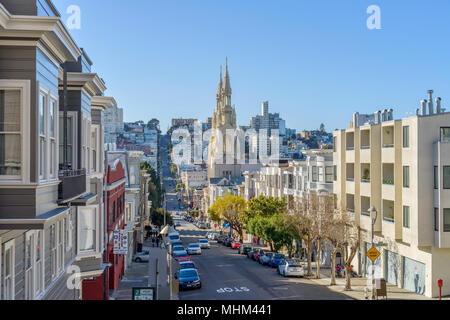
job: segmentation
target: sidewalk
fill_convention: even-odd
[[[321,266],[321,279],[315,279],[316,269],[315,263],[313,263],[313,268],[314,277],[308,279],[316,284],[326,286],[330,290],[344,294],[356,300],[366,300],[364,290],[370,281],[368,278],[352,278],[351,283],[352,291],[345,291],[345,278],[336,278],[336,286],[329,286],[331,280],[330,278],[331,272],[329,267]],[[439,300],[434,298],[433,299],[398,287],[387,282],[387,300]],[[442,300],[450,300],[450,297],[446,297]],[[371,294],[369,288],[369,299],[370,301]],[[383,300],[385,297],[379,297],[379,300]]]
[[[162,248],[152,247],[151,241],[145,241],[143,247],[143,251],[150,251],[150,259],[148,263],[140,263],[132,262],[132,266],[127,269],[123,278],[119,285],[117,290],[111,292],[110,296],[110,300],[132,300],[132,287],[156,287],[156,262],[158,259],[158,273],[159,271],[158,280],[158,300],[170,300],[170,293],[168,273],[167,251],[164,247]],[[177,294],[172,299],[177,300],[178,299]]]

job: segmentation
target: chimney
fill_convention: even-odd
[[[381,122],[381,112],[379,109],[375,114],[375,122],[376,124],[380,124]]]
[[[432,99],[433,90],[428,90],[429,100],[428,104],[429,114],[432,115],[434,113],[433,98]]]
[[[437,98],[436,99],[436,112],[437,114],[441,113],[441,98],[439,97]]]
[[[382,118],[383,122],[388,120],[388,110],[386,109],[384,109],[382,114]]]
[[[389,109],[389,120],[393,120],[393,109],[391,109],[393,108]]]
[[[426,101],[425,99],[421,101],[421,115],[424,116],[426,115],[426,111],[427,99]]]
[[[354,128],[358,128],[359,126],[359,113],[357,112],[355,112],[353,116],[353,118]]]

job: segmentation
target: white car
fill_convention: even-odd
[[[210,249],[210,245],[208,240],[206,239],[200,239],[198,243],[199,243],[201,249]]]
[[[190,255],[195,255],[193,254],[201,255],[202,251],[200,245],[197,243],[190,243],[187,249],[187,253]]]
[[[289,259],[285,259],[280,262],[278,266],[278,273],[285,277],[291,276],[304,277],[305,275],[305,270],[303,265],[302,265],[300,260]]]
[[[150,253],[149,251],[145,251],[136,254],[133,259],[134,261],[139,263],[142,262],[148,262],[150,257]]]

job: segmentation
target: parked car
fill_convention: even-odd
[[[200,246],[201,249],[210,249],[210,245],[208,240],[206,239],[200,239],[198,242]]]
[[[227,238],[226,243],[225,241],[225,246],[227,247],[231,247],[234,240],[232,239],[234,238]]]
[[[247,258],[252,259],[253,259],[253,256],[257,250],[260,250],[257,248],[251,248],[251,250],[249,250],[247,254]]]
[[[231,244],[231,248],[233,249],[237,249],[241,247],[242,245],[242,243],[235,241],[234,240]]]
[[[169,233],[166,239],[166,242],[170,244],[172,244],[174,242],[180,241],[180,234],[177,232],[172,232],[174,233]]]
[[[190,243],[187,249],[187,253],[190,255],[195,255],[193,254],[200,255],[201,255],[202,251],[200,246],[199,243]]]
[[[301,263],[300,260],[288,259],[284,259],[279,263],[278,268],[278,273],[285,277],[290,276],[304,277],[305,273],[304,267]]]
[[[187,252],[185,250],[183,251],[178,251],[173,253],[173,257],[176,261],[180,262],[185,261],[190,261],[190,258]]]
[[[265,252],[260,258],[260,263],[263,265],[269,265],[269,262],[272,258],[274,254],[273,252]]]
[[[253,255],[253,259],[259,263],[261,263],[260,260],[261,255],[263,255],[267,252],[270,252],[266,249],[260,249]]]
[[[249,254],[248,253],[252,248],[252,247],[248,245],[245,245],[238,249],[239,251],[240,249],[240,254],[245,255]]]
[[[243,244],[239,247],[238,248],[238,254],[242,254],[242,252],[245,247],[249,247],[249,245],[247,244]]]
[[[198,225],[199,228],[202,229],[206,229],[206,224],[202,222],[201,221]]]
[[[192,261],[181,261],[180,263],[179,261],[180,270],[183,269],[197,269],[194,262]]]
[[[191,288],[201,288],[201,281],[197,270],[192,268],[193,269],[182,269],[178,272],[175,275],[175,279],[178,279],[179,283],[179,289],[181,290]]]
[[[186,251],[185,247],[181,245],[174,245],[176,246],[171,246],[171,253],[173,254],[174,252],[181,251]]]
[[[220,235],[217,237],[217,242],[219,243],[223,243],[224,240],[224,236]]]
[[[150,252],[148,251],[144,251],[139,253],[138,253],[134,256],[133,260],[136,262],[140,263],[141,262],[148,262],[150,257]]]
[[[278,267],[279,263],[284,259],[285,259],[285,255],[281,254],[274,254],[269,262],[269,266],[273,267],[274,268]]]

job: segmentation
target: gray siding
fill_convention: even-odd
[[[36,15],[37,13],[37,6],[36,1],[24,0],[0,0],[0,2],[11,14],[18,15]]]
[[[0,218],[5,219],[11,219],[34,218],[36,215],[36,198],[35,189],[0,189]]]

